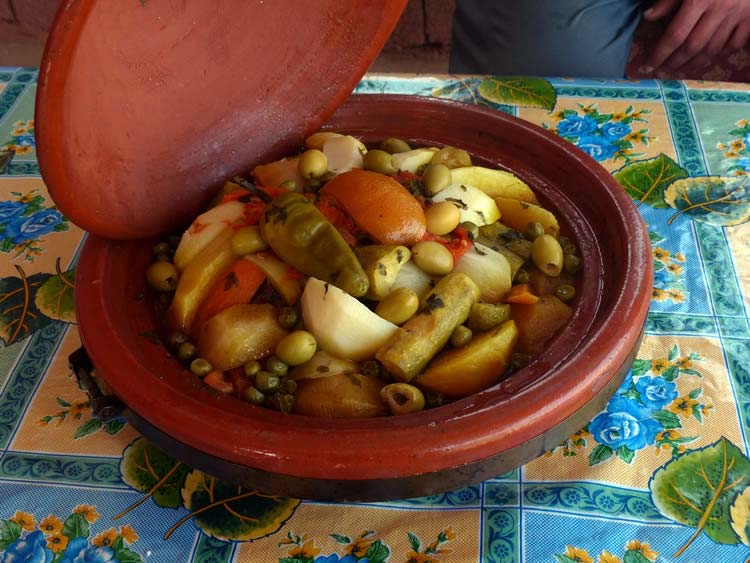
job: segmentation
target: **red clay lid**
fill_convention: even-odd
[[[59,9],[41,66],[35,115],[38,159],[49,192],[62,212],[81,227],[102,237],[123,239],[142,238],[176,228],[199,212],[220,180],[244,171],[260,158],[278,158],[325,121],[346,98],[381,49],[400,16],[407,0],[317,0],[313,3],[290,0],[171,0],[65,0]]]

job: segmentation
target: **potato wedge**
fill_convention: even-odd
[[[330,418],[366,418],[386,415],[389,411],[380,396],[380,391],[385,385],[384,381],[376,377],[366,376],[359,374],[345,374],[341,373],[328,377],[298,381],[298,386],[295,396],[295,403],[294,412],[298,414]]]
[[[433,147],[431,148],[420,148],[394,154],[392,158],[392,164],[398,171],[405,172],[417,173],[421,167],[430,163],[438,149]]]
[[[572,308],[553,295],[541,296],[538,301],[532,304],[511,304],[512,318],[516,321],[519,334],[517,352],[534,355],[542,351],[547,341],[551,338],[565,325],[572,315]]]
[[[502,216],[501,222],[510,227],[523,233],[526,229],[529,222],[539,222],[543,227],[546,234],[557,237],[559,233],[559,225],[557,220],[553,213],[537,205],[513,199],[501,197],[496,197],[494,201]]]
[[[458,207],[460,212],[460,222],[466,222],[467,221],[481,227],[481,226],[493,223],[501,218],[501,213],[492,198],[488,196],[480,190],[469,185],[457,184],[452,184],[432,197],[433,202],[449,201]]]
[[[367,299],[380,300],[388,295],[403,265],[410,260],[411,254],[410,250],[405,246],[387,245],[369,245],[354,248],[355,254],[364,268],[369,280],[369,289],[365,296]]]
[[[298,167],[299,156],[291,158],[286,158],[266,164],[259,165],[254,168],[252,173],[261,187],[279,187],[284,181],[294,181],[299,191],[305,184],[305,180],[299,172]]]
[[[356,361],[338,358],[322,350],[318,350],[310,361],[293,368],[289,373],[289,378],[294,380],[313,379],[344,373],[352,374],[360,372],[360,364]]]
[[[536,197],[528,185],[510,172],[477,166],[471,166],[451,169],[452,183],[470,185],[476,187],[492,198],[499,197],[509,198],[536,204]]]
[[[184,270],[189,263],[193,259],[224,230],[229,228],[232,224],[244,218],[244,204],[238,201],[231,201],[215,207],[198,216],[182,236],[180,243],[175,252],[173,260],[174,264],[180,271]]]

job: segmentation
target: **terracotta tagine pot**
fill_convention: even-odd
[[[222,478],[271,493],[310,499],[382,500],[426,495],[485,480],[533,459],[585,425],[605,405],[631,366],[641,339],[650,300],[652,263],[647,230],[632,202],[607,171],[578,149],[536,126],[489,109],[430,98],[375,95],[351,97],[340,105],[390,31],[403,2],[352,2],[361,6],[379,5],[367,26],[372,48],[348,72],[324,97],[323,64],[317,61],[317,73],[307,73],[300,52],[287,59],[286,75],[300,72],[311,78],[312,88],[299,95],[296,89],[286,90],[281,80],[249,81],[260,62],[248,55],[247,31],[225,30],[231,40],[215,48],[225,59],[217,69],[216,52],[174,55],[170,41],[190,41],[190,24],[132,52],[123,48],[137,41],[119,32],[97,53],[91,53],[98,28],[111,21],[114,2],[67,1],[57,19],[40,78],[37,119],[40,165],[51,193],[68,217],[91,231],[79,260],[76,283],[76,307],[82,341],[100,378],[125,407],[128,420],[159,447],[191,465]],[[418,145],[453,145],[469,150],[477,163],[510,170],[529,184],[579,246],[583,265],[571,321],[530,365],[490,389],[447,405],[411,415],[362,420],[331,420],[283,414],[216,393],[187,372],[163,347],[142,336],[158,325],[149,300],[135,299],[145,288],[144,272],[151,260],[152,235],[191,221],[221,179],[292,150],[339,106],[323,127],[355,135],[368,144],[394,135]],[[171,9],[154,4],[163,19],[147,20],[145,34],[158,31]],[[210,2],[192,2],[182,10],[190,22]],[[359,18],[343,9],[332,21],[363,25]],[[282,40],[295,38],[273,16],[263,23],[276,26]],[[86,125],[77,124],[88,104],[94,104]],[[280,40],[263,31],[274,55]],[[211,88],[193,84],[205,72]],[[89,79],[98,85],[96,95],[83,88]],[[314,50],[319,32],[304,38]],[[291,100],[267,92],[281,87]],[[335,1],[315,3],[335,12]],[[144,18],[132,10],[123,10],[128,18]],[[318,52],[334,68],[330,52]],[[246,2],[229,3],[241,13]],[[116,66],[110,73],[101,69],[106,62]],[[260,17],[258,6],[245,13]],[[233,89],[255,92],[248,97]]]

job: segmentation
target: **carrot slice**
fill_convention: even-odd
[[[355,169],[338,176],[331,181],[320,192],[331,197],[349,214],[360,229],[366,232],[382,244],[411,245],[421,240],[426,230],[425,216],[421,205],[399,182],[388,176],[370,171]]]
[[[215,370],[206,375],[203,380],[205,384],[222,393],[228,394],[233,391],[232,383],[226,380],[222,371]]]
[[[232,265],[227,272],[220,277],[211,289],[207,297],[201,304],[196,315],[193,326],[199,327],[210,318],[231,306],[249,302],[265,279],[265,274],[258,266],[246,260],[238,259]]]
[[[517,284],[512,286],[510,291],[506,299],[506,302],[520,304],[533,304],[539,301],[539,297],[533,294],[528,284]]]

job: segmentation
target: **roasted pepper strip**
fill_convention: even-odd
[[[268,204],[261,218],[260,227],[263,238],[280,258],[303,273],[331,283],[355,297],[362,297],[369,288],[368,278],[355,255],[337,230],[309,200],[300,194],[286,193],[276,198]]]

